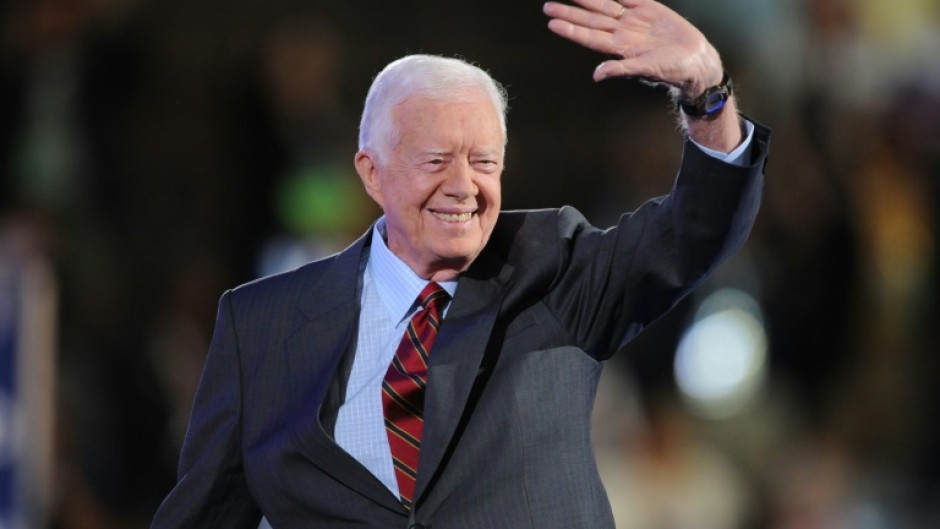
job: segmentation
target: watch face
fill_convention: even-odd
[[[728,97],[727,93],[722,90],[707,95],[704,106],[705,113],[712,113],[722,108],[726,102]]]
[[[710,116],[718,113],[727,103],[733,90],[733,86],[730,77],[726,72],[722,80],[721,84],[709,88],[701,95],[693,101],[689,101],[677,100],[677,108],[689,116],[695,117]]]

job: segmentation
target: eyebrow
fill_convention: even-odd
[[[484,150],[474,151],[470,153],[473,155],[495,156],[500,154],[500,149],[482,149]]]
[[[418,152],[418,156],[452,156],[455,154],[452,150],[444,148],[432,148],[424,150]],[[485,149],[477,151],[472,151],[468,154],[472,157],[498,157],[502,155],[502,151],[499,149]]]

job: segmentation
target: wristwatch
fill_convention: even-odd
[[[697,118],[706,118],[717,114],[726,104],[733,92],[733,84],[728,72],[724,72],[723,78],[720,83],[705,90],[700,96],[693,100],[689,101],[680,97],[677,101],[677,109],[681,110],[686,116]]]

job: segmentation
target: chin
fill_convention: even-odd
[[[468,267],[478,254],[478,251],[457,251],[450,249],[452,251],[446,251],[434,252],[435,257],[434,261],[443,266],[449,269],[463,271]]]
[[[441,258],[449,261],[454,260],[471,260],[479,254],[482,248],[477,239],[473,244],[442,245],[438,247],[434,253]]]

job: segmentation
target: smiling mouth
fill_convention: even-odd
[[[432,215],[441,220],[447,222],[451,222],[456,223],[469,221],[473,217],[473,212],[455,213],[445,213],[441,212],[431,211]]]

